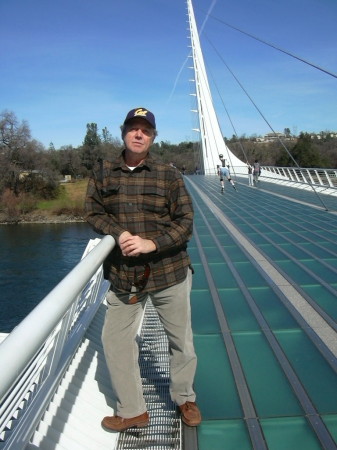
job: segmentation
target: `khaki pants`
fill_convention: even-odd
[[[193,383],[197,360],[193,344],[193,338],[191,326],[190,297],[192,278],[190,269],[186,278],[183,282],[160,291],[148,293],[138,293],[139,302],[134,304],[128,304],[130,294],[121,294],[109,291],[107,297],[108,307],[102,334],[102,342],[116,402],[116,414],[122,417],[127,418],[138,416],[146,411],[146,405],[144,400],[138,360],[138,346],[136,339],[146,301],[149,296],[158,314],[169,341],[170,359],[170,392],[171,398],[178,406],[188,401],[195,401],[195,394],[193,388]]]

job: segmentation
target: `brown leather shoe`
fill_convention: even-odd
[[[104,417],[101,424],[105,428],[112,431],[123,431],[129,428],[134,427],[140,428],[145,427],[149,424],[149,416],[147,412],[146,412],[138,416],[131,418],[123,418],[119,416],[108,416]]]
[[[179,406],[179,408],[181,412],[181,418],[184,423],[189,426],[196,426],[200,424],[202,419],[200,411],[198,407],[195,402],[187,402],[184,404]]]

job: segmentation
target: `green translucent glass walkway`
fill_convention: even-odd
[[[195,211],[195,230],[189,249],[195,271],[192,294],[192,317],[198,361],[198,368],[195,385],[204,421],[197,431],[200,450],[234,450],[253,449],[292,450],[337,449],[337,367],[335,345],[330,346],[329,339],[335,344],[337,325],[337,215],[267,193],[262,187],[258,189],[239,184],[237,193],[229,184],[221,195],[218,177],[191,176],[185,180],[194,201]],[[323,342],[313,325],[275,280],[279,274],[310,309],[312,317],[322,319],[328,338]],[[270,272],[257,260],[265,258]],[[301,192],[301,200],[305,201],[305,195]],[[258,257],[252,257],[254,248]],[[289,195],[287,191],[278,194]]]

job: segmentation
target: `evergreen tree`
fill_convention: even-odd
[[[98,128],[96,123],[88,123],[87,126],[87,132],[83,143],[85,146],[89,146],[91,148],[95,148],[95,147],[100,145],[101,141],[98,131]]]
[[[96,123],[87,123],[87,130],[86,135],[83,142],[82,153],[82,164],[89,170],[91,170],[98,159],[101,158],[101,139],[98,132],[98,128]]]
[[[308,133],[301,133],[295,145],[290,152],[297,163],[300,167],[308,168],[317,167],[321,167],[323,163],[322,159],[319,152],[314,146],[311,138]],[[294,166],[294,162],[287,153],[283,151],[278,159],[277,158],[276,165],[279,166]]]

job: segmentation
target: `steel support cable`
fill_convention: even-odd
[[[202,211],[199,203],[197,203],[197,207],[202,218],[212,237],[236,281],[261,329],[273,351],[274,354],[285,374],[297,397],[306,415],[307,419],[311,425],[324,448],[335,449],[337,448],[329,432],[323,422],[310,398],[306,392],[300,380],[292,367],[260,310],[254,300],[237,270],[212,229],[207,219]],[[232,237],[239,247],[245,250],[240,243],[223,224],[226,230]],[[221,223],[221,217],[217,218]]]
[[[211,41],[205,36],[209,43],[212,47],[220,59],[226,67],[240,87],[249,99],[255,108],[263,119],[270,129],[277,137],[278,141],[291,159],[297,168],[301,171],[301,168],[297,162],[294,158],[289,150],[284,143],[277,134],[265,116],[252,98],[247,91],[240,81],[228,65],[222,56]],[[308,183],[311,188],[323,206],[326,211],[328,211],[328,208],[321,197],[319,195],[312,183]]]
[[[302,62],[335,78],[337,78],[337,74],[327,69],[321,67],[316,64],[309,61],[301,57],[294,54],[289,51],[275,45],[249,33],[242,30],[237,27],[233,26],[222,20],[208,13],[208,16],[232,29],[233,29],[247,36],[268,46],[289,56]]]

